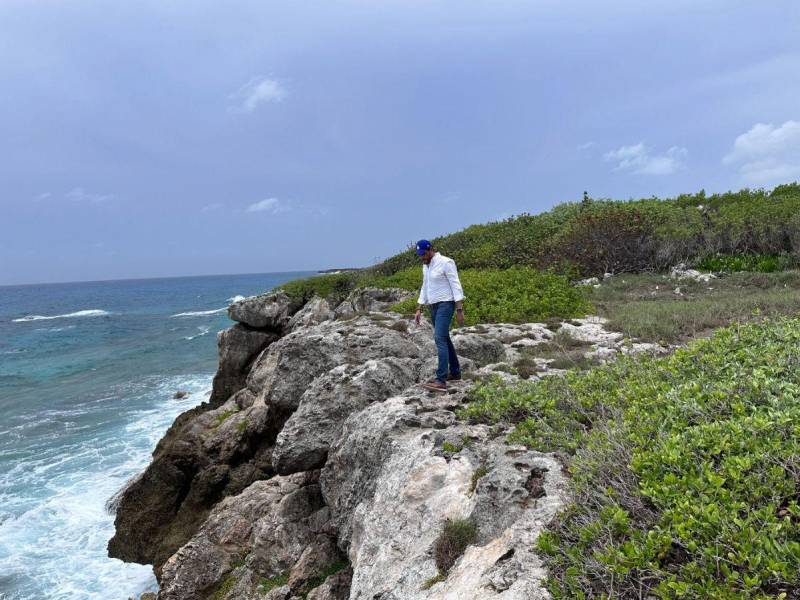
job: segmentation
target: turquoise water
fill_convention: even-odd
[[[4,599],[125,599],[155,586],[150,567],[126,564],[106,556],[106,544],[113,532],[113,516],[106,511],[106,500],[148,463],[154,446],[176,415],[206,399],[216,365],[216,333],[231,325],[225,309],[235,297],[256,294],[308,273],[263,274],[0,287],[0,535],[0,597]],[[178,389],[191,392],[186,399],[172,399]]]

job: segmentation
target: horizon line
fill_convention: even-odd
[[[0,284],[0,288],[34,286],[78,284],[85,283],[106,283],[130,281],[143,281],[205,277],[235,276],[252,275],[270,275],[290,273],[323,273],[324,271],[353,269],[353,267],[342,268],[340,269],[310,269],[296,270],[237,273],[219,273],[192,275],[176,275],[162,276],[140,277],[130,277],[102,279],[41,282]]]

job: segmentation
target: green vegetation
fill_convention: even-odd
[[[232,571],[226,575],[210,598],[210,600],[223,600],[233,588],[236,582],[236,577]]]
[[[446,575],[468,546],[477,540],[477,526],[469,519],[447,519],[439,535],[434,543],[434,556],[440,575]]]
[[[465,324],[538,321],[552,317],[564,318],[582,316],[592,309],[582,290],[571,285],[567,277],[538,271],[528,267],[515,267],[504,270],[487,270],[467,269],[459,272],[461,281],[467,295],[465,303]],[[406,314],[414,313],[416,306],[416,297],[391,307],[396,311]],[[407,289],[418,289],[421,284],[421,274],[418,266],[414,271],[417,278],[414,282],[405,272],[401,274],[408,283]]]
[[[303,587],[302,599],[303,597],[305,599],[310,592],[325,582],[327,578],[351,566],[348,560],[340,560],[326,566],[315,576],[306,581]]]
[[[522,265],[544,270],[553,269],[566,274],[601,275],[606,272],[662,271],[680,262],[695,264],[708,256],[750,254],[776,255],[797,253],[800,249],[800,184],[777,186],[772,192],[748,189],[724,194],[707,195],[703,192],[665,200],[653,198],[633,201],[593,201],[587,204],[566,203],[538,215],[524,214],[504,221],[472,226],[456,233],[432,239],[434,246],[444,254],[455,259],[460,268],[501,269]],[[380,275],[391,275],[419,263],[410,248],[405,252],[392,257],[374,268]]]
[[[490,472],[486,463],[481,463],[477,469],[472,473],[471,480],[470,491],[474,492],[480,479]]]
[[[587,295],[598,314],[609,319],[607,327],[621,332],[630,337],[648,341],[679,342],[705,334],[716,328],[733,323],[783,315],[792,315],[800,312],[800,271],[785,271],[776,273],[736,273],[703,283],[687,280],[679,281],[652,274],[626,275],[610,279],[597,288],[589,288]],[[675,293],[675,288],[680,288],[681,296]]]
[[[346,272],[342,273],[318,275],[302,279],[293,280],[278,287],[288,294],[293,301],[298,305],[304,304],[316,295],[330,300],[334,305],[344,300],[351,290],[355,288],[360,276],[360,272]]]
[[[230,417],[238,412],[238,409],[230,409],[224,411],[215,417],[213,425],[214,429],[218,427]]]
[[[274,589],[287,585],[289,580],[289,573],[286,572],[271,578],[263,578],[259,580],[258,589],[259,593],[266,594]]]
[[[446,580],[446,576],[440,573],[426,580],[421,587],[422,590],[427,590],[429,589],[438,583]]]
[[[474,422],[516,422],[513,439],[538,450],[559,451],[570,457],[574,501],[540,538],[539,548],[545,555],[550,574],[549,587],[555,598],[696,598],[741,599],[796,597],[800,581],[800,319],[782,319],[721,329],[711,338],[699,340],[665,358],[630,357],[590,371],[507,386],[495,381],[477,385],[472,402],[459,415]]]
[[[451,453],[455,454],[461,451],[463,447],[460,445],[452,443],[448,441],[444,441],[442,445],[442,450],[447,453]]]
[[[769,255],[749,254],[727,255],[716,254],[707,256],[697,263],[696,267],[704,271],[721,272],[728,272],[732,273],[745,271],[769,273],[787,269],[797,263],[790,255]]]
[[[563,318],[585,314],[590,305],[566,284],[568,278],[617,273],[661,272],[682,261],[705,270],[775,272],[790,268],[800,263],[800,184],[779,185],[774,191],[750,190],[711,195],[702,192],[664,200],[654,198],[626,201],[597,200],[562,204],[538,215],[525,214],[502,221],[473,226],[432,240],[436,248],[457,261],[467,296],[465,313],[468,325],[485,322],[539,320],[553,316]],[[280,286],[299,305],[317,294],[337,304],[354,288],[372,286],[417,290],[421,282],[421,271],[418,259],[411,248],[373,267],[352,272],[322,275],[294,281]],[[708,307],[699,307],[707,315],[687,328],[705,327],[704,322],[715,320]],[[671,321],[662,311],[644,319],[655,324]],[[400,313],[413,313],[414,298],[395,307]],[[652,329],[651,335],[671,333]]]

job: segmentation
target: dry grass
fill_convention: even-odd
[[[677,343],[705,335],[714,329],[731,324],[758,320],[766,316],[796,315],[800,310],[800,271],[786,271],[775,273],[736,273],[704,283],[672,280],[661,275],[639,275],[619,276],[590,291],[590,298],[598,313],[609,319],[608,327],[640,340]],[[679,286],[681,295],[674,293]]]
[[[477,526],[469,519],[447,519],[439,535],[434,544],[434,558],[440,574],[446,574],[464,552],[468,546],[477,540]]]

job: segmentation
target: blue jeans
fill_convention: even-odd
[[[445,301],[429,305],[434,332],[434,340],[437,348],[438,360],[438,367],[435,378],[442,383],[446,382],[448,367],[451,374],[455,376],[460,376],[460,367],[457,355],[449,334],[449,329],[455,310],[455,301]]]

